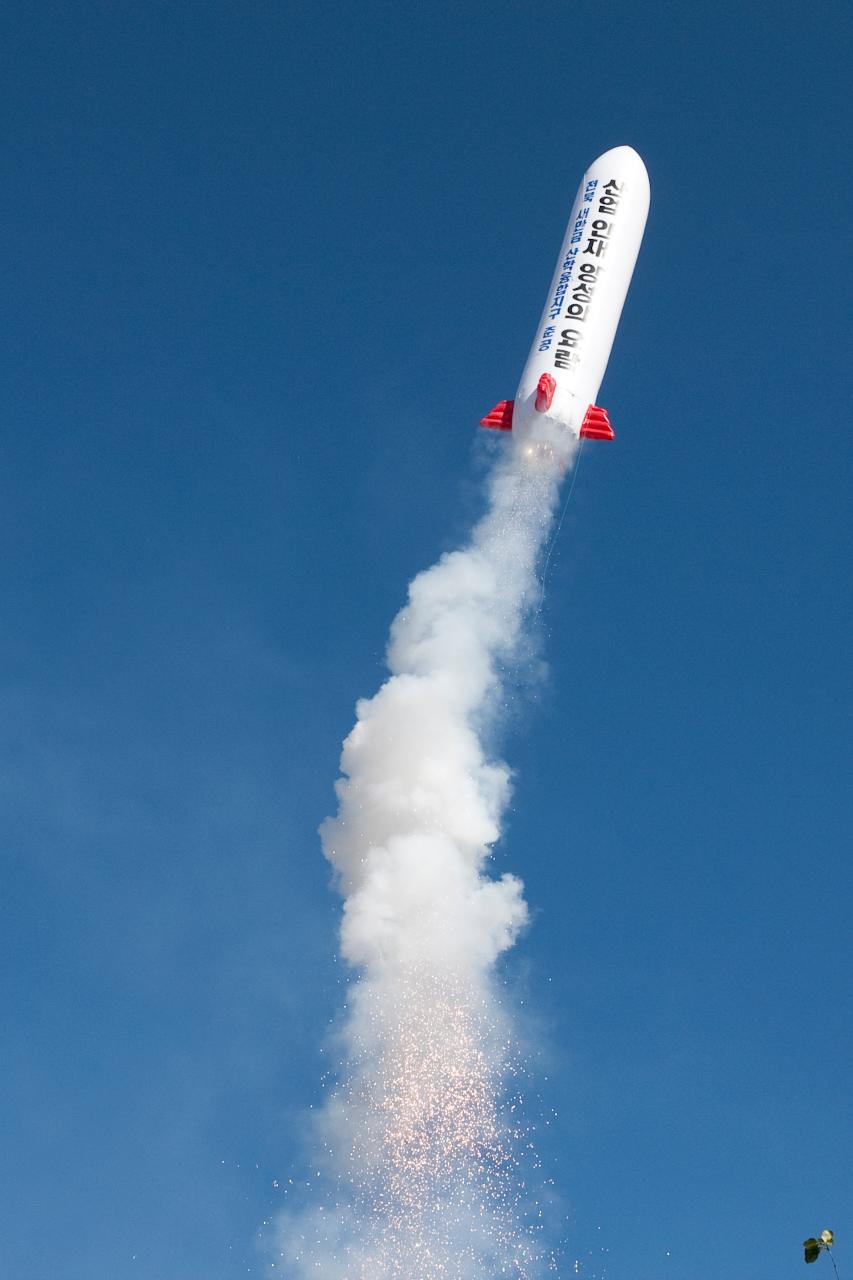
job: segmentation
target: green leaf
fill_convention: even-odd
[[[821,1250],[821,1242],[814,1237],[810,1237],[803,1242],[805,1259],[805,1263],[812,1263],[816,1261],[820,1254]]]

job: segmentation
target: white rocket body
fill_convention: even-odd
[[[555,424],[579,437],[613,439],[613,432],[605,411],[595,404],[608,361],[645,227],[650,199],[649,180],[643,161],[631,147],[621,146],[602,154],[584,174],[575,200],[543,313],[513,401],[502,401],[482,420],[481,425],[537,437],[539,424]]]

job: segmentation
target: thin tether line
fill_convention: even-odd
[[[553,550],[559,536],[578,475],[585,439],[582,436],[576,462],[573,470],[572,479],[562,510],[557,527],[550,541],[542,573],[540,597],[536,612],[540,613],[543,605],[548,569]]]

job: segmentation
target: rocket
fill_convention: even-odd
[[[584,174],[572,210],[543,313],[514,400],[502,400],[480,421],[482,427],[515,432],[531,438],[542,438],[544,424],[553,424],[579,438],[610,440],[615,437],[606,411],[595,404],[606,367],[645,228],[650,198],[648,174],[640,156],[629,146],[620,146],[601,155]]]

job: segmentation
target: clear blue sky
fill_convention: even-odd
[[[853,1275],[851,1192],[850,602],[850,8],[839,2],[550,3],[101,2],[12,4],[2,14],[2,414],[0,418],[0,797],[3,850],[0,1271],[13,1280],[221,1280],[263,1273],[254,1235],[299,1169],[305,1111],[322,1097],[322,1040],[343,996],[334,940],[339,909],[314,831],[333,806],[332,782],[355,699],[378,686],[387,627],[413,574],[461,539],[480,508],[477,418],[515,388],[581,171],[604,148],[629,142],[645,157],[653,185],[650,224],[602,395],[619,439],[587,450],[550,571],[543,621],[550,680],[519,712],[504,747],[519,776],[511,821],[495,863],[524,877],[535,922],[507,966],[507,979],[542,1030],[542,1110],[559,1112],[539,1144],[564,1200],[555,1224],[593,1280],[782,1280],[802,1274],[801,1239],[832,1225],[843,1275]]]

